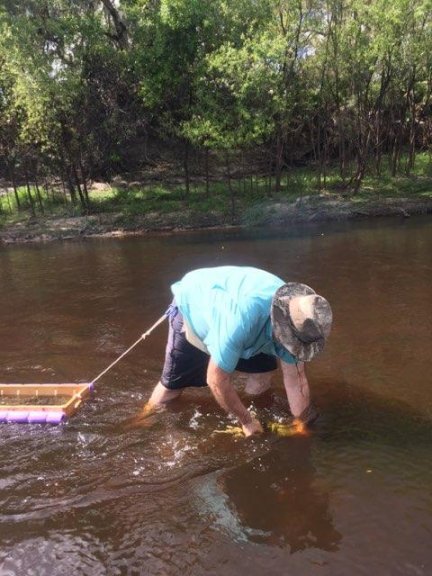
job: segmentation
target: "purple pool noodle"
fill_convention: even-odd
[[[64,412],[60,410],[40,411],[10,410],[11,411],[0,410],[0,422],[15,423],[38,423],[42,424],[46,423],[55,425],[60,423],[67,418]]]
[[[46,421],[47,412],[43,411],[29,411],[28,413],[28,417],[27,419],[28,423],[45,423]]]
[[[43,423],[58,424],[61,422],[65,415],[62,410],[51,410],[49,411],[30,411],[28,414],[28,420],[27,418],[28,423]]]
[[[28,420],[29,411],[23,410],[10,410],[7,414],[7,422],[25,423],[29,421]]]
[[[46,423],[53,424],[58,424],[65,420],[66,420],[66,416],[64,412],[58,410],[56,411],[52,411],[46,412]]]

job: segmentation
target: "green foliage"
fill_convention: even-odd
[[[0,175],[21,185],[60,177],[72,202],[83,210],[92,210],[86,187],[93,178],[105,178],[141,169],[163,157],[161,142],[175,149],[176,161],[182,162],[188,181],[192,157],[209,150],[220,164],[238,161],[241,154],[260,159],[274,180],[277,193],[283,189],[287,167],[307,164],[316,170],[314,185],[331,186],[332,170],[336,165],[343,186],[354,195],[367,177],[385,176],[388,164],[392,176],[414,173],[417,152],[430,150],[432,142],[432,0],[260,0],[120,0],[110,3],[93,0],[4,0],[0,7]],[[250,195],[265,194],[265,187],[257,185]],[[301,180],[292,186],[302,188]]]
[[[96,215],[112,214],[118,225],[133,226],[140,222],[140,218],[150,217],[154,220],[168,218],[180,223],[183,215],[189,214],[197,217],[197,222],[204,220],[212,214],[230,216],[230,191],[224,181],[211,183],[211,194],[207,196],[204,184],[196,183],[186,201],[181,187],[158,184],[137,185],[129,188],[108,188],[103,191],[91,193],[91,214]],[[261,224],[264,211],[268,217],[273,213],[276,218],[279,209],[277,203],[287,201],[291,202],[301,197],[316,198],[321,191],[317,188],[317,170],[310,168],[297,168],[283,174],[281,189],[277,193],[273,187],[271,200],[268,195],[268,179],[264,177],[249,179],[234,179],[231,185],[235,188],[239,214],[243,222],[249,225]],[[415,172],[411,175],[392,176],[389,168],[384,169],[379,178],[370,174],[365,177],[361,194],[352,202],[362,202],[386,197],[397,198],[432,198],[432,178],[431,165],[427,154],[419,154]],[[37,193],[35,188],[31,186],[30,193],[35,202],[36,215],[39,219],[54,218],[65,218],[87,214],[79,205],[73,204],[66,198],[60,189],[40,190],[44,208],[43,214],[37,201]],[[8,197],[0,194],[0,226],[19,222],[27,222],[32,216],[31,208],[26,187],[19,187],[20,208],[18,209],[14,196],[9,190]],[[337,165],[328,170],[326,193],[339,198],[344,189]]]

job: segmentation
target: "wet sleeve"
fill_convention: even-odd
[[[285,362],[289,364],[295,364],[296,360],[294,356],[289,353],[286,349],[279,345],[275,344],[275,348],[276,356]]]

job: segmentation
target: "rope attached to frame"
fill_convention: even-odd
[[[156,327],[158,327],[167,317],[169,315],[170,309],[168,309],[146,332],[141,335],[139,339],[138,339],[126,350],[114,361],[91,381],[88,385],[92,386],[115,365],[134,348],[142,341],[154,331]]]

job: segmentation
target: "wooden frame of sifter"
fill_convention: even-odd
[[[35,423],[44,423],[57,424],[64,420],[76,412],[85,397],[90,395],[93,388],[93,383],[69,384],[0,384],[0,399],[5,400],[19,397],[21,399],[36,397],[68,397],[67,401],[57,404],[44,404],[12,403],[6,404],[0,403],[0,422]]]

